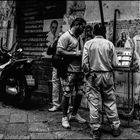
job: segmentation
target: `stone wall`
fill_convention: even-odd
[[[107,28],[107,32],[106,37],[111,41],[113,41],[113,36],[114,12],[116,8],[117,9],[121,12],[117,15],[116,32],[116,36],[115,45],[120,36],[120,32],[125,31],[130,38],[132,38],[139,33],[140,29],[140,2],[138,1],[102,1],[102,5],[103,9],[104,17],[105,24]],[[95,23],[101,22],[99,3],[98,1],[70,1],[68,2],[67,3],[67,12],[65,16],[64,17],[65,24],[62,26],[66,27],[70,27],[67,25],[72,21],[70,20],[76,17],[83,17],[87,22],[89,24],[93,26],[95,25]],[[115,75],[116,75],[116,79],[115,81],[116,85],[116,89],[117,103],[119,107],[124,107],[126,106],[128,102],[127,97],[128,99],[128,73],[116,72]],[[140,95],[140,73],[138,72],[134,74],[134,99],[136,103],[139,103]],[[85,97],[84,96],[82,103],[82,107],[87,107],[87,101]],[[130,94],[131,92],[131,88],[133,87],[130,87]],[[130,82],[132,79],[131,78],[130,76]]]
[[[109,21],[114,19],[114,13],[115,9],[119,9],[120,13],[119,17],[118,18],[122,20],[126,20],[139,18],[140,16],[139,10],[140,4],[140,2],[138,1],[102,1],[102,5],[103,9],[104,19],[105,21]],[[86,8],[85,12],[84,17],[87,21],[88,22],[99,22],[101,21],[100,18],[99,1],[85,1]]]

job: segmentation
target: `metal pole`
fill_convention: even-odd
[[[128,114],[130,111],[130,72],[128,70]],[[128,118],[128,127],[130,124],[130,118]]]
[[[103,11],[102,4],[102,0],[99,0],[99,6],[100,10],[101,22],[104,27],[104,20]]]
[[[115,46],[116,34],[116,26],[117,16],[117,12],[120,13],[119,9],[115,9],[114,14],[114,19],[113,32],[113,43]]]
[[[1,47],[2,49],[3,42],[3,38],[1,38],[1,45],[0,43]]]
[[[7,31],[7,35],[6,44],[6,48],[4,48],[8,50],[9,48],[8,49],[9,45],[8,47],[9,43],[10,28],[11,24],[11,23],[8,19]]]
[[[104,20],[103,10],[102,5],[102,0],[99,0],[99,3],[100,13],[102,26],[105,27]],[[106,38],[106,35],[104,35],[104,38]]]

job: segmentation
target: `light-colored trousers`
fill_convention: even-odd
[[[114,86],[114,84],[113,73],[107,72],[103,73],[94,73],[94,75],[88,77],[87,80],[86,94],[88,101],[88,103],[90,111],[90,126],[92,130],[96,130],[100,128],[101,124],[99,113],[99,111],[101,103],[100,97],[101,97],[105,112],[110,123],[112,129],[117,129],[120,125],[120,121],[118,115],[116,104],[116,99],[114,91],[115,91]]]
[[[52,76],[52,102],[53,106],[55,106],[59,107],[61,103],[60,99],[61,97],[61,85],[60,78],[59,78],[57,73],[57,69],[53,67]]]

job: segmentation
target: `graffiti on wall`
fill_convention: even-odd
[[[0,41],[2,38],[2,44],[5,48],[9,48],[7,47],[11,46],[11,42],[12,43],[11,41],[13,40],[13,29],[10,28],[14,28],[14,24],[15,10],[15,1],[13,0],[9,0],[11,1],[0,1]]]
[[[85,9],[86,8],[85,1],[67,1],[67,11],[63,18],[63,31],[67,31],[65,30],[69,29],[69,26],[73,20],[74,19],[77,17],[84,17]]]

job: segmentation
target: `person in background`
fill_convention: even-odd
[[[133,40],[135,47],[136,52],[139,54],[140,57],[140,30],[138,30],[136,35],[133,37]]]
[[[94,38],[93,29],[94,28],[90,25],[87,25],[85,29],[84,34],[83,41],[85,45],[85,42],[89,40]]]
[[[117,47],[124,48],[128,48],[126,49],[132,48],[133,44],[133,41],[132,40],[126,32],[122,32],[120,38],[117,43]]]
[[[117,43],[117,47],[119,47],[124,48],[127,38],[127,37],[125,32],[121,32],[120,37],[120,38]]]
[[[53,106],[47,110],[51,112],[52,112],[60,110],[60,106],[61,102],[60,100],[61,88],[60,78],[59,78],[57,73],[57,69],[53,67],[52,74],[52,104]],[[47,46],[51,46],[55,40],[56,38],[57,40],[56,31],[57,33],[58,23],[56,20],[53,20],[50,25],[50,30],[47,35],[47,42],[48,40]],[[53,52],[48,55],[54,55],[52,54],[56,52],[54,52]]]
[[[95,139],[100,139],[101,135],[100,127],[101,125],[99,115],[99,107],[100,103],[99,102],[100,96],[101,94],[102,101],[106,114],[111,126],[112,130],[112,135],[115,136],[119,136],[121,131],[120,130],[120,122],[117,109],[116,102],[115,91],[114,84],[113,67],[117,65],[118,63],[117,55],[113,43],[103,37],[106,33],[106,29],[104,25],[103,27],[102,24],[96,24],[94,27],[94,32],[95,36],[94,39],[92,39],[86,42],[84,46],[82,61],[82,67],[86,77],[87,86],[86,93],[87,98],[90,111],[90,122],[91,134],[94,140]]]
[[[63,115],[62,120],[62,126],[65,128],[70,128],[69,120],[70,121],[77,121],[80,123],[84,123],[87,121],[84,119],[77,113],[79,108],[81,104],[82,97],[83,91],[83,86],[84,82],[83,80],[84,76],[82,71],[81,68],[82,56],[83,42],[81,37],[80,36],[83,32],[85,28],[86,24],[86,21],[82,18],[77,18],[71,23],[70,27],[71,28],[67,31],[59,38],[57,46],[57,53],[62,56],[66,58],[69,62],[66,68],[67,68],[66,72],[66,76],[65,78],[61,78],[61,82],[63,91],[62,106]],[[71,113],[68,118],[68,114],[69,100],[73,93],[75,93],[76,94],[74,99],[72,112]]]
[[[55,38],[57,37],[56,34],[58,28],[58,24],[57,20],[52,20],[50,24],[50,30],[47,34],[47,39],[48,43],[47,44],[48,46],[52,44]]]

